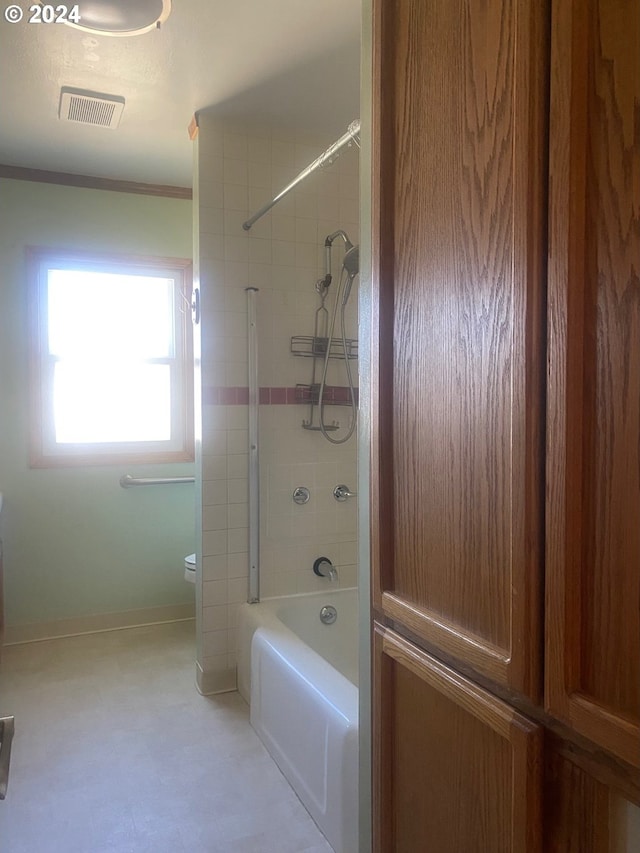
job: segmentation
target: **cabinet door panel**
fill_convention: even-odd
[[[592,778],[582,769],[545,743],[544,806],[544,853],[611,853],[609,839],[609,807],[610,791],[605,785]]]
[[[542,336],[544,229],[546,11],[540,0],[377,0],[375,8],[374,132],[374,316],[373,545],[377,613],[404,624],[428,644],[473,664],[480,673],[534,697],[541,693],[539,611],[542,503]]]
[[[374,780],[375,850],[379,853],[462,853],[538,853],[541,849],[541,732],[535,724],[391,631],[380,627],[375,636],[375,659]]]
[[[548,424],[546,705],[549,711],[622,759],[640,767],[640,141],[640,1],[580,3],[558,0],[554,3],[551,96],[549,296],[549,367]]]

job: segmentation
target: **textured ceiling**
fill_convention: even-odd
[[[194,112],[211,106],[228,115],[280,123],[341,136],[350,121],[358,116],[359,80],[360,0],[173,0],[173,12],[160,30],[129,38],[100,37],[60,24],[27,24],[29,2],[19,2],[26,14],[22,22],[13,25],[0,18],[0,163],[35,168],[162,184],[191,186],[191,148],[186,129]],[[126,103],[119,129],[110,130],[60,122],[58,118],[59,90],[64,85],[124,96]]]

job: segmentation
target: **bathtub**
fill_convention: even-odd
[[[238,638],[238,688],[250,706],[251,724],[336,853],[354,853],[358,848],[358,719],[357,656],[357,589],[347,589],[263,600],[260,604],[245,604],[240,607]],[[338,617],[333,624],[322,624],[319,611],[326,605],[334,606]]]

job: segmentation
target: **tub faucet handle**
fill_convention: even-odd
[[[337,571],[330,560],[325,557],[318,557],[313,564],[313,572],[320,577],[328,578],[332,582],[337,580]]]

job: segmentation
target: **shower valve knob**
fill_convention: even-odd
[[[294,489],[292,496],[294,503],[299,505],[303,505],[309,502],[310,498],[310,490],[303,486],[299,486]]]
[[[347,485],[343,484],[339,484],[334,488],[333,493],[334,496],[337,501],[342,502],[346,501],[349,498],[353,498],[357,497],[357,493],[352,492]]]

